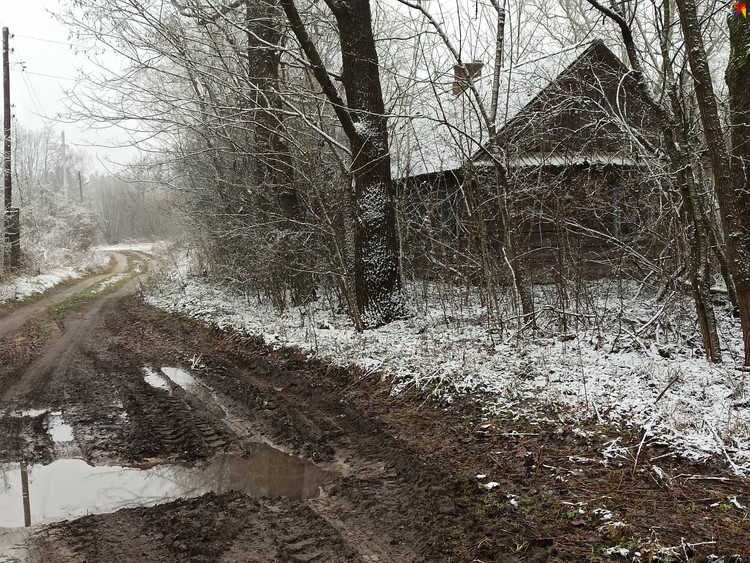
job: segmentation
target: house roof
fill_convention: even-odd
[[[444,73],[430,84],[424,83],[418,95],[410,97],[408,105],[402,105],[390,120],[392,171],[395,177],[404,177],[458,168],[477,153],[488,141],[487,128],[480,109],[480,103],[489,112],[491,97],[491,69],[473,81],[478,97],[468,91],[456,97],[452,92],[454,77],[451,67],[450,73]],[[501,72],[498,110],[495,125],[500,134],[519,120],[530,119],[524,113],[566,76],[573,74],[579,66],[593,59],[604,57],[609,65],[624,75],[628,68],[598,40],[572,46],[549,55],[510,65]],[[542,162],[567,162],[576,157],[569,155],[543,157],[526,152],[509,164],[519,166]],[[630,157],[625,155],[613,156],[589,151],[587,161],[631,162]]]

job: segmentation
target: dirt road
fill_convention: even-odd
[[[589,433],[552,426],[533,426],[519,418],[487,417],[470,401],[440,407],[418,396],[392,398],[379,377],[307,360],[293,351],[271,351],[255,340],[216,331],[148,307],[133,294],[137,284],[131,280],[115,292],[59,307],[60,297],[0,319],[0,562],[308,562],[579,561],[626,560],[602,549],[617,546],[633,551],[646,543],[672,546],[686,538],[693,556],[709,553],[743,554],[750,537],[743,522],[748,512],[710,509],[714,501],[748,494],[747,482],[730,477],[722,467],[701,467],[664,456],[658,446],[642,448],[637,459],[609,465],[596,463],[596,454],[611,437],[605,428]],[[660,466],[669,474],[722,476],[695,492],[695,482],[658,483],[650,471],[649,456],[661,456]],[[639,446],[639,435],[618,436],[623,447]],[[491,473],[494,485],[476,476],[481,472]],[[131,253],[128,260],[146,262],[148,257]],[[46,312],[53,303],[59,303],[55,317]],[[607,526],[609,521],[622,521],[622,527]]]
[[[31,520],[54,514],[42,506],[35,515],[37,496],[52,497],[61,489],[81,487],[74,496],[85,497],[89,488],[103,487],[102,495],[135,483],[136,490],[128,492],[130,501],[148,503],[170,494],[165,488],[150,492],[146,469],[135,480],[131,471],[100,485],[92,466],[186,470],[170,480],[191,482],[172,494],[221,491],[232,477],[212,466],[233,464],[236,471],[250,472],[259,483],[234,485],[244,492],[216,492],[168,504],[85,517],[49,527],[34,525],[34,535],[23,537],[29,549],[11,550],[8,545],[19,538],[18,530],[5,530],[6,562],[18,556],[29,561],[430,561],[442,559],[450,541],[455,505],[450,476],[442,468],[426,467],[409,447],[392,434],[378,417],[347,397],[346,388],[354,382],[351,374],[289,356],[269,353],[256,343],[237,341],[147,307],[132,295],[135,285],[131,281],[116,292],[78,304],[53,321],[39,304],[0,321],[0,456],[7,487],[16,486],[23,460],[31,477]],[[7,494],[3,511],[21,514],[22,502],[12,508]],[[47,479],[44,468],[58,468],[42,490],[36,482]],[[270,443],[296,457],[257,446]],[[67,477],[66,471],[83,473],[83,482]],[[73,466],[72,459],[84,460],[89,465]],[[80,510],[99,510],[95,504]]]

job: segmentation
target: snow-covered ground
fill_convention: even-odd
[[[281,314],[270,304],[214,287],[205,280],[188,277],[185,269],[175,268],[164,282],[151,290],[146,299],[153,305],[221,327],[262,336],[270,346],[297,346],[310,354],[344,365],[354,364],[383,375],[396,394],[412,386],[430,390],[444,402],[466,393],[481,397],[490,413],[575,424],[584,418],[645,429],[645,439],[672,445],[671,451],[700,461],[716,454],[726,460],[737,474],[750,475],[750,394],[745,387],[746,374],[736,362],[742,351],[738,322],[725,307],[719,309],[725,364],[709,364],[701,355],[700,340],[689,300],[678,300],[673,293],[661,300],[637,283],[593,282],[586,293],[591,303],[566,316],[572,322],[579,320],[577,329],[559,330],[559,306],[545,301],[551,288],[537,288],[540,331],[520,337],[511,322],[500,332],[497,322],[487,323],[487,312],[475,295],[464,295],[443,286],[416,286],[407,288],[413,317],[357,334],[345,314],[334,314],[325,300],[302,308],[289,309]],[[602,455],[602,461],[624,454],[614,442]]]
[[[4,303],[10,301],[19,301],[34,295],[42,293],[51,288],[62,283],[67,280],[79,278],[82,273],[77,269],[66,267],[52,269],[49,273],[33,275],[24,274],[16,276],[0,281],[0,303]]]
[[[115,245],[92,247],[87,254],[76,257],[78,263],[76,267],[61,265],[47,264],[47,271],[34,274],[23,274],[4,277],[0,276],[0,304],[9,301],[20,301],[35,295],[43,293],[51,288],[69,280],[80,278],[89,272],[100,269],[106,266],[111,252],[131,250],[150,253],[154,251],[154,243],[132,243]]]
[[[271,347],[296,346],[310,354],[343,365],[355,364],[370,372],[381,373],[396,394],[412,387],[429,390],[446,403],[459,395],[472,394],[484,402],[488,413],[562,422],[571,426],[584,419],[624,425],[646,430],[646,439],[671,444],[671,451],[700,461],[715,454],[727,460],[736,473],[750,476],[750,389],[745,385],[748,373],[739,369],[742,346],[738,323],[725,307],[718,309],[725,363],[718,365],[708,363],[701,355],[699,335],[690,301],[670,295],[658,301],[648,287],[611,281],[594,282],[587,288],[584,302],[565,315],[570,324],[567,330],[560,329],[561,308],[552,288],[536,287],[539,332],[518,334],[518,321],[488,322],[487,310],[475,294],[444,286],[420,284],[407,288],[412,318],[358,334],[344,313],[334,313],[327,299],[280,313],[269,303],[218,288],[204,279],[190,277],[184,260],[176,260],[162,282],[152,287],[146,298],[151,304],[221,327],[262,336]],[[44,290],[107,260],[108,252],[120,250],[154,251],[152,244],[97,247],[85,268],[60,268],[35,276],[20,276],[0,281],[0,302],[22,298]],[[614,442],[602,455],[602,462],[624,454]],[[500,296],[506,320],[510,317],[512,295]]]

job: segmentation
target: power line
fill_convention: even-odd
[[[49,78],[68,81],[73,81],[74,83],[77,79],[70,77],[65,77],[36,72],[25,70],[14,70],[16,69],[10,71],[12,72],[23,73],[31,75],[39,76]]]
[[[13,34],[15,38],[21,38],[36,41],[49,43],[69,46],[74,48],[75,44],[73,43],[47,39],[30,36],[17,34]]]
[[[37,111],[39,115],[43,116],[45,119],[49,119],[46,113],[43,108],[43,105],[36,92],[28,77],[24,73],[23,76],[24,84],[31,99],[33,104]]]
[[[15,62],[16,64],[20,64],[22,69],[22,78],[27,91],[39,115],[41,115],[47,118],[47,116],[43,108],[43,105],[29,77],[25,71],[25,63],[17,59],[22,59],[16,46],[13,50],[14,56],[17,60]]]

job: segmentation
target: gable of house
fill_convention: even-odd
[[[656,137],[647,130],[651,120],[627,68],[599,39],[567,48],[546,56],[510,65],[500,72],[496,125],[499,143],[492,153],[499,154],[505,166],[534,166],[552,163],[563,165],[584,160],[628,164],[633,164],[644,153],[652,152]],[[457,91],[455,69],[451,67],[414,88],[394,105],[389,121],[393,178],[404,178],[459,169],[468,161],[488,162],[489,134],[485,116],[492,104],[492,72],[483,72],[472,80],[473,91],[464,83]]]
[[[485,66],[480,74],[472,78],[471,87],[464,81],[456,88],[456,72],[452,64],[439,71],[433,69],[429,77],[414,83],[394,101],[389,117],[389,138],[391,145],[392,174],[394,178],[404,178],[458,169],[488,142],[488,129],[485,116],[492,104],[492,71]],[[592,45],[588,42],[570,47],[540,58],[512,64],[502,70],[499,77],[498,110],[495,122],[498,129],[512,120],[543,90],[568,68]]]
[[[573,62],[543,88],[498,130],[496,147],[489,147],[506,167],[569,166],[586,162],[591,164],[636,165],[638,160],[645,155],[652,155],[659,138],[653,129],[654,118],[640,95],[629,69],[600,41],[596,39]],[[474,162],[490,161],[486,146],[475,155]]]

